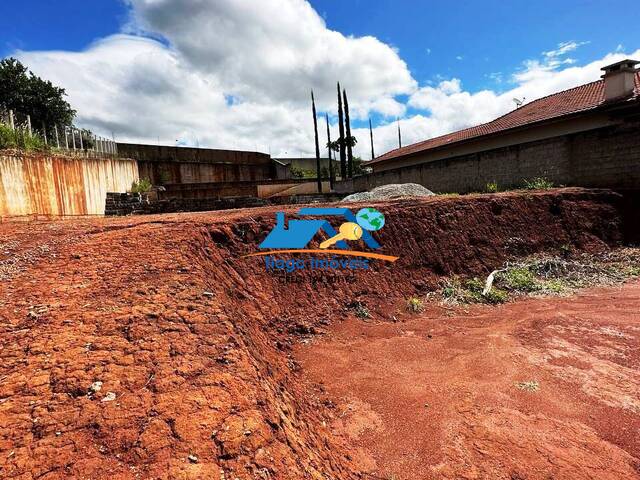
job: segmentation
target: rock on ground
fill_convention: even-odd
[[[341,202],[354,202],[374,200],[382,200],[405,197],[423,197],[435,195],[434,193],[421,185],[413,183],[406,183],[404,184],[390,184],[377,187],[368,192],[361,192],[352,194],[344,198]]]

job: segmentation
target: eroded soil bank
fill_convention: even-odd
[[[409,295],[432,290],[444,274],[485,275],[505,260],[540,251],[598,251],[621,242],[620,197],[607,192],[574,189],[539,193],[518,193],[386,202],[376,205],[387,217],[387,224],[377,237],[384,253],[401,257],[396,263],[373,262],[369,271],[266,273],[261,259],[240,257],[254,252],[275,221],[275,208],[133,218],[2,224],[0,228],[0,464],[1,478],[279,478],[358,478],[364,465],[350,438],[334,428],[336,412],[314,393],[291,352],[300,335],[323,331],[353,316],[353,304],[364,301],[382,322],[390,307]]]

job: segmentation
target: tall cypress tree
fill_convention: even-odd
[[[333,190],[334,184],[334,178],[333,163],[332,154],[331,141],[329,123],[328,113],[325,114],[326,118],[327,138],[328,157],[329,161],[329,174],[330,190]]]
[[[371,159],[373,160],[375,157],[374,149],[373,136],[372,125],[370,117],[369,119],[370,136],[371,146]]]
[[[315,146],[316,157],[317,179],[317,183],[318,193],[322,193],[322,186],[321,169],[320,156],[319,143],[317,123],[317,116],[314,95],[311,89],[312,106],[312,110],[314,126]]]
[[[346,164],[345,141],[344,124],[342,104],[342,98],[339,81],[337,84],[338,102],[338,111],[339,131],[340,161],[341,180],[346,179]]]
[[[348,167],[348,177],[351,178],[353,177],[353,162],[352,143],[352,139],[350,126],[350,122],[348,102],[346,91],[347,90],[343,90],[345,119],[346,135],[347,161]]]

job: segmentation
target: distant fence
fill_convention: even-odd
[[[37,149],[41,147],[58,150],[62,153],[90,157],[114,157],[118,155],[117,143],[112,139],[95,135],[88,130],[71,126],[54,125],[50,126],[42,125],[32,125],[31,116],[0,107],[0,123],[9,128],[12,133],[11,138],[6,138],[0,143],[0,147],[11,148],[28,148]]]

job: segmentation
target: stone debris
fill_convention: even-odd
[[[108,402],[112,401],[116,399],[116,394],[113,392],[107,392],[107,393],[104,398],[102,398],[101,402]]]
[[[88,390],[88,394],[91,395],[100,391],[102,387],[102,383],[101,381],[97,381],[92,384],[91,385]]]
[[[434,193],[421,185],[413,183],[406,183],[404,184],[390,184],[377,187],[368,192],[360,192],[349,195],[342,200],[342,202],[353,202],[370,201],[385,200],[406,197],[424,197],[436,195]]]

